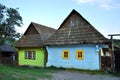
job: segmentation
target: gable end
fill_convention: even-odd
[[[28,35],[33,35],[40,34],[38,32],[32,23],[31,23],[28,28],[24,34],[25,36]]]

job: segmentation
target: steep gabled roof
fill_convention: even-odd
[[[40,24],[34,23],[32,21],[32,23],[41,36],[41,38],[43,38],[45,40],[49,38],[56,30],[50,27],[45,26]]]
[[[83,17],[82,17],[74,8],[71,12],[62,23],[58,29],[64,28],[65,27],[65,23],[69,22],[70,17],[73,17],[71,16],[76,15],[77,18],[79,16],[81,20],[79,21],[82,22],[78,25],[86,25],[91,24]],[[76,23],[76,25],[77,25],[77,24]]]
[[[60,26],[56,32],[56,33],[53,34],[46,43],[45,45],[67,45],[82,44],[89,44],[104,43],[108,43],[108,39],[107,39],[98,31],[85,19],[76,11],[74,9],[63,22]],[[68,22],[70,21],[68,20],[75,17],[73,16],[75,16],[78,15],[76,16],[80,18],[77,20],[81,21],[79,23],[81,24],[76,24],[72,26],[70,26]]]
[[[14,45],[17,47],[38,47],[43,46],[44,42],[55,32],[55,29],[45,26],[32,22],[29,26],[25,33],[24,32],[24,36]]]

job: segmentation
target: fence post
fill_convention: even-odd
[[[112,59],[111,64],[112,62],[111,68],[112,66],[112,71],[115,72],[115,58],[114,51],[114,47],[113,36],[120,36],[120,34],[110,34],[112,35],[107,35],[111,37],[111,43],[112,55]]]

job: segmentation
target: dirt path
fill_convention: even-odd
[[[93,75],[82,73],[77,72],[63,71],[59,71],[55,73],[52,73],[53,78],[49,79],[43,79],[46,80],[120,80],[120,77],[116,77],[109,75]],[[41,80],[42,80],[42,79],[41,78]]]

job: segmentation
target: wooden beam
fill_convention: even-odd
[[[120,36],[120,34],[109,34],[111,35],[107,35],[110,36]]]
[[[112,48],[111,46],[112,52],[112,62],[111,60],[112,66],[111,65],[113,72],[115,72],[115,58],[114,51],[114,47],[113,43],[114,45],[113,38],[115,36],[120,36],[120,34],[109,34],[111,35],[107,35],[111,37],[111,44]]]

